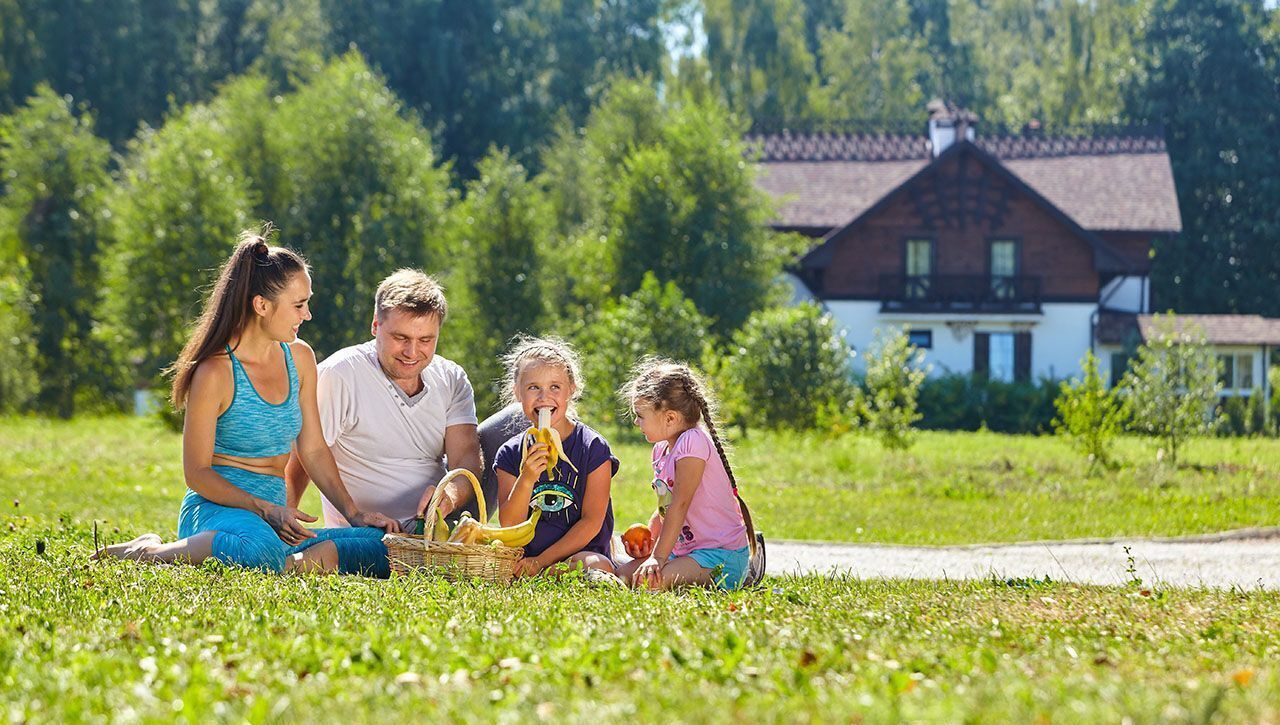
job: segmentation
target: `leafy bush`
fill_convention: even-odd
[[[889,449],[904,450],[911,445],[913,437],[912,426],[922,417],[918,410],[918,399],[920,388],[928,373],[923,363],[923,352],[911,345],[904,331],[899,328],[890,333],[878,334],[867,356],[866,393],[859,395],[859,409],[868,429],[879,437],[883,446]]]
[[[1124,420],[1124,407],[1105,386],[1098,371],[1098,360],[1090,349],[1082,360],[1083,377],[1072,381],[1062,381],[1060,394],[1054,402],[1058,414],[1053,423],[1055,432],[1069,440],[1073,446],[1089,459],[1091,473],[1096,465],[1111,466],[1110,450],[1113,440],[1122,428]]]
[[[728,419],[743,425],[770,428],[812,429],[818,427],[825,408],[850,400],[854,393],[849,364],[850,351],[830,316],[810,302],[798,306],[769,308],[753,314],[732,337],[727,352],[712,357],[706,367],[718,383],[723,412]]]
[[[646,274],[637,292],[606,304],[592,321],[572,335],[582,356],[586,383],[582,404],[584,419],[592,424],[629,426],[629,419],[616,397],[616,391],[626,380],[634,364],[645,355],[657,355],[696,365],[701,358],[710,323],[672,282],[661,284],[653,274]]]
[[[974,375],[953,373],[929,378],[921,387],[919,407],[922,417],[919,428],[938,430],[977,430],[981,428],[1004,433],[1047,433],[1052,429],[1051,422],[1054,416],[1054,400],[1058,392],[1057,383],[1046,378],[1033,383],[993,381]]]
[[[1161,439],[1172,463],[1176,464],[1178,450],[1189,437],[1212,432],[1221,423],[1214,409],[1221,389],[1217,357],[1206,342],[1203,331],[1170,315],[1155,317],[1155,335],[1137,349],[1137,357],[1121,383],[1126,406],[1135,429]]]

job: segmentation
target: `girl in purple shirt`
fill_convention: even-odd
[[[550,424],[561,436],[565,457],[548,471],[548,446],[544,444],[529,445],[522,461],[523,432],[511,438],[495,453],[494,468],[498,483],[499,518],[504,527],[527,520],[532,506],[542,509],[532,542],[525,546],[525,557],[517,563],[515,574],[523,577],[575,567],[602,572],[615,584],[610,548],[613,531],[613,515],[610,497],[611,480],[620,465],[604,437],[574,418],[573,404],[581,394],[581,374],[577,356],[567,344],[555,339],[521,338],[506,358],[506,389],[512,401],[519,403],[530,422],[536,425],[538,409],[550,408]]]
[[[688,366],[660,359],[643,360],[632,380],[623,387],[622,395],[635,413],[635,422],[653,445],[654,492],[658,495],[658,507],[649,523],[654,537],[639,550],[627,544],[628,553],[636,559],[618,567],[618,576],[636,586],[666,589],[683,585],[716,586],[727,590],[741,587],[747,574],[750,556],[746,527],[727,460],[715,429],[705,385]]]

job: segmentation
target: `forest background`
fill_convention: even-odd
[[[638,355],[651,350],[702,363],[716,383],[729,418],[746,426],[839,427],[850,353],[819,308],[790,306],[776,279],[807,243],[767,230],[772,202],[757,190],[744,133],[754,125],[853,120],[869,129],[923,131],[927,101],[941,97],[978,113],[980,133],[1039,125],[1049,132],[1138,124],[1159,128],[1167,142],[1178,190],[1184,233],[1155,243],[1152,281],[1156,304],[1179,311],[1280,314],[1280,174],[1280,14],[1273,4],[1246,0],[833,0],[380,0],[352,3],[335,0],[0,0],[0,410],[58,415],[128,408],[136,389],[157,389],[238,230],[266,218],[279,225],[279,242],[301,250],[314,266],[315,317],[302,334],[322,355],[367,337],[373,286],[398,265],[419,266],[442,277],[452,305],[440,351],[470,371],[482,416],[496,404],[496,358],[516,332],[557,333],[577,343],[588,365],[587,413],[595,417],[620,415],[611,392]]]

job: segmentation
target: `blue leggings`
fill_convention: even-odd
[[[287,546],[266,521],[250,511],[216,504],[188,489],[183,500],[179,515],[178,537],[186,538],[199,533],[213,531],[212,557],[227,564],[278,572],[283,572],[287,557],[324,541],[331,541],[337,546],[340,573],[353,573],[386,578],[389,574],[387,550],[381,540],[383,531],[369,527],[312,529],[316,536],[296,546]],[[283,479],[227,466],[213,466],[214,470],[234,485],[252,495],[278,505],[285,505],[285,487]]]

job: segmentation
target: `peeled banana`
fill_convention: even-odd
[[[521,464],[522,468],[527,454],[531,439],[536,443],[547,444],[549,449],[547,471],[552,471],[561,460],[567,463],[573,471],[577,472],[576,466],[565,455],[561,438],[557,430],[550,425],[551,408],[538,408],[538,425],[528,429],[522,437],[521,456]]]

